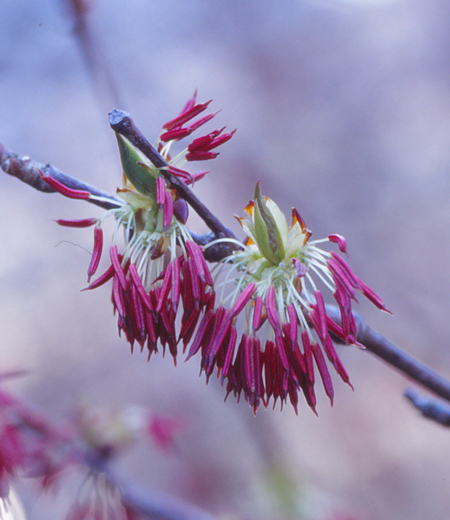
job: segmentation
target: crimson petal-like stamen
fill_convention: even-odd
[[[325,340],[327,333],[327,329],[326,312],[323,298],[322,294],[318,291],[314,293],[316,301],[316,305],[314,307],[315,314],[317,318],[317,325],[318,327],[317,332],[321,340]]]
[[[101,227],[97,226],[94,230],[94,242],[93,251],[90,263],[88,269],[88,283],[90,280],[93,275],[97,270],[101,257],[103,246],[103,232]]]
[[[222,373],[222,380],[227,377],[233,360],[235,349],[237,338],[237,331],[235,327],[231,327],[230,337],[223,364]]]
[[[66,227],[84,228],[89,227],[97,223],[99,219],[95,218],[88,218],[84,219],[75,219],[73,220],[59,219],[55,221],[58,225]]]
[[[214,131],[204,136],[195,139],[188,147],[188,152],[196,152],[201,150],[206,151],[210,151],[206,149],[214,140],[225,128],[224,126],[222,129]]]
[[[324,387],[325,391],[329,398],[332,406],[333,405],[334,391],[331,378],[322,352],[319,346],[315,342],[312,345],[312,351],[318,367],[319,371]]]
[[[193,131],[193,129],[189,128],[177,127],[179,128],[174,128],[174,129],[163,133],[160,137],[160,141],[165,142],[184,139],[184,138],[189,136]]]
[[[162,205],[165,203],[165,197],[166,187],[164,179],[162,177],[158,177],[156,180],[156,200],[157,204]]]
[[[94,289],[100,287],[113,278],[115,271],[114,267],[111,265],[100,277],[95,280],[87,287],[81,290],[83,291]]]
[[[236,129],[231,132],[227,133],[226,133],[215,138],[214,139],[210,144],[203,147],[202,150],[205,151],[209,151],[220,146],[230,140],[236,132]]]
[[[49,175],[45,175],[42,171],[38,170],[41,177],[44,181],[56,190],[56,191],[69,198],[75,199],[79,199],[88,200],[90,197],[90,192],[83,190],[78,190],[70,188],[66,186]]]
[[[304,354],[307,372],[308,378],[311,386],[314,386],[315,379],[313,359],[311,343],[309,337],[308,333],[306,330],[301,333],[301,337],[304,350]]]
[[[219,155],[219,152],[215,152],[207,151],[203,152],[199,151],[200,152],[188,152],[185,157],[187,161],[203,161],[207,160],[214,159]]]
[[[252,297],[256,290],[256,285],[253,281],[252,283],[248,284],[244,291],[240,294],[231,311],[231,316],[235,316],[239,314]]]
[[[215,320],[215,316],[213,311],[208,311],[204,316],[200,324],[195,338],[193,343],[192,343],[187,356],[186,361],[190,359],[193,355],[197,353],[198,350],[201,346],[206,333],[210,326]]]
[[[294,305],[292,303],[287,306],[287,309],[289,317],[289,336],[293,344],[297,343],[298,324],[298,320]]]
[[[201,249],[195,242],[191,241],[186,241],[186,247],[194,263],[196,275],[204,282],[211,286],[213,285],[213,283],[210,272],[205,260]]]
[[[253,320],[252,324],[253,332],[254,333],[261,327],[262,323],[262,308],[263,304],[262,299],[259,295],[255,299],[254,305],[253,316]]]
[[[167,300],[168,295],[171,288],[171,284],[173,271],[170,264],[166,269],[162,285],[160,290],[158,302],[156,308],[156,313],[160,313],[164,305]]]
[[[337,234],[333,234],[328,236],[328,239],[332,242],[337,244],[339,248],[342,253],[347,254],[346,243],[346,239],[342,236]]]
[[[280,334],[276,334],[275,336],[276,344],[283,367],[287,372],[289,369],[289,365],[285,348],[283,340],[283,336]]]
[[[137,269],[134,263],[131,263],[129,267],[129,271],[131,279],[139,294],[144,303],[149,311],[153,311],[154,310],[150,299],[142,283],[142,281],[138,274]]]
[[[127,289],[127,283],[125,274],[120,264],[120,261],[119,256],[117,250],[117,246],[113,245],[115,246],[111,246],[110,251],[110,255],[111,261],[118,278],[123,289],[125,292]]]
[[[206,109],[213,100],[209,100],[208,102],[201,104],[195,105],[190,108],[175,118],[163,125],[163,129],[168,130],[168,131],[180,126],[193,118],[198,115]]]
[[[173,216],[173,203],[171,194],[167,191],[165,191],[164,211],[163,224],[165,229],[166,229],[171,225]]]
[[[275,289],[273,285],[270,285],[266,293],[265,304],[267,316],[269,320],[270,324],[276,333],[280,333],[280,324],[277,311],[275,296]]]
[[[384,303],[372,289],[371,289],[363,282],[358,278],[358,287],[359,289],[365,297],[369,299],[376,307],[389,313],[390,314],[392,314],[391,311],[387,310]]]
[[[114,304],[119,312],[120,316],[124,317],[126,315],[125,310],[125,306],[121,289],[121,283],[119,277],[116,272],[113,281],[113,300]]]
[[[201,126],[205,124],[218,114],[221,111],[216,111],[218,112],[208,114],[204,116],[203,116],[189,125],[188,129],[192,132],[199,128]]]

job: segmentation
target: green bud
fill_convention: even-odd
[[[152,198],[156,198],[156,174],[152,172],[151,167],[138,163],[143,163],[145,160],[138,150],[135,149],[129,141],[120,134],[116,133],[123,171],[127,178],[138,192]]]
[[[275,265],[279,264],[283,260],[285,255],[285,251],[282,234],[272,212],[268,207],[266,201],[262,195],[259,181],[255,189],[254,222],[255,236],[257,243],[259,249],[265,258]]]

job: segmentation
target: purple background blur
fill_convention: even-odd
[[[235,232],[239,232],[232,215],[241,214],[259,178],[265,194],[276,200],[286,213],[295,205],[316,238],[338,232],[347,238],[350,263],[359,276],[383,298],[394,317],[383,314],[364,301],[359,308],[371,325],[448,378],[450,374],[449,324],[450,308],[450,6],[442,0],[326,1],[210,0],[177,1],[97,0],[88,19],[100,70],[93,75],[74,29],[74,15],[62,0],[4,0],[0,5],[0,140],[8,147],[113,192],[120,182],[120,162],[106,113],[115,106],[129,111],[152,142],[162,123],[175,116],[198,86],[200,102],[213,98],[212,110],[222,109],[213,126],[239,129],[195,191]],[[450,508],[450,432],[419,417],[401,395],[409,382],[369,354],[352,347],[338,347],[355,389],[355,393],[335,378],[336,399],[333,409],[319,388],[318,418],[301,401],[298,418],[291,409],[260,411],[255,419],[246,402],[236,405],[232,397],[223,405],[224,391],[215,379],[206,387],[196,358],[175,368],[170,357],[147,360],[145,354],[130,355],[125,339],[118,339],[108,288],[82,294],[92,246],[92,231],[60,228],[51,219],[99,216],[102,210],[59,197],[40,194],[15,179],[1,175],[2,211],[0,271],[1,369],[28,368],[32,373],[8,387],[61,419],[76,401],[106,406],[138,403],[157,411],[182,415],[191,425],[173,453],[164,455],[144,443],[120,461],[126,471],[144,486],[175,494],[227,519],[274,519],[331,520],[338,513],[362,520],[401,520],[446,519]],[[61,519],[71,494],[62,492],[56,502],[26,502],[33,518],[48,518],[48,507],[60,508]]]

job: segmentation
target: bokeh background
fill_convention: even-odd
[[[369,323],[399,345],[449,378],[450,249],[450,5],[442,0],[276,0],[196,0],[186,1],[100,0],[88,2],[84,29],[67,0],[7,0],[0,3],[0,139],[7,147],[113,192],[120,182],[120,164],[107,113],[114,107],[128,110],[151,141],[156,137],[163,122],[175,116],[197,87],[200,101],[214,98],[215,126],[239,129],[195,190],[226,224],[239,232],[232,215],[241,214],[259,178],[264,191],[286,211],[295,205],[317,238],[337,231],[347,237],[350,263],[361,278],[382,296],[394,316],[387,316],[362,301],[359,308]],[[2,173],[1,180],[0,273],[1,369],[26,368],[31,374],[8,385],[11,390],[63,421],[75,403],[85,402],[108,408],[134,403],[184,418],[190,426],[171,453],[162,453],[144,442],[118,462],[142,486],[179,496],[225,519],[374,520],[447,519],[450,508],[450,432],[421,418],[401,395],[410,382],[367,352],[341,346],[338,350],[351,376],[354,392],[337,380],[334,408],[319,390],[318,418],[303,404],[297,417],[291,408],[259,411],[256,418],[246,403],[223,402],[224,389],[214,380],[206,387],[195,358],[174,368],[171,358],[154,357],[147,365],[145,353],[131,355],[124,339],[118,339],[108,288],[82,294],[92,244],[92,232],[57,227],[51,220],[101,215],[101,210],[54,195],[44,195]],[[62,490],[55,501],[24,491],[23,499],[31,519],[63,518],[72,492]],[[193,227],[203,232],[201,223],[194,221]]]

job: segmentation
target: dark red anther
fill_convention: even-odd
[[[209,151],[205,152],[188,152],[185,157],[187,161],[203,161],[212,159],[216,158],[219,154],[218,152],[212,152]]]
[[[104,273],[87,287],[81,291],[94,289],[99,287],[103,285],[111,279],[113,278],[115,271],[114,267],[111,265],[105,273]]]
[[[66,186],[49,175],[45,175],[39,170],[38,170],[41,177],[44,181],[56,190],[56,191],[69,198],[76,199],[80,199],[87,200],[90,198],[90,194],[88,191],[80,190],[73,189]]]
[[[90,280],[93,275],[97,270],[101,257],[103,246],[103,232],[101,227],[97,226],[94,230],[94,242],[93,251],[90,263],[88,269],[88,283]]]
[[[113,245],[110,249],[110,257],[116,274],[124,291],[127,291],[127,283],[125,274],[122,268],[117,250],[117,246]]]
[[[346,245],[346,241],[344,237],[340,235],[336,234],[328,235],[328,239],[332,242],[337,244],[341,252],[347,254]]]
[[[198,115],[205,110],[212,101],[211,99],[207,102],[202,104],[195,105],[191,107],[172,120],[163,125],[163,129],[169,131],[175,128],[180,126],[193,118]]]
[[[150,298],[147,293],[143,285],[136,268],[135,264],[131,263],[130,262],[129,271],[131,279],[139,294],[145,305],[149,311],[153,311],[153,307]]]
[[[84,219],[77,219],[71,220],[61,219],[54,221],[61,226],[67,227],[84,228],[89,227],[97,223],[99,219],[95,218],[88,218]]]

